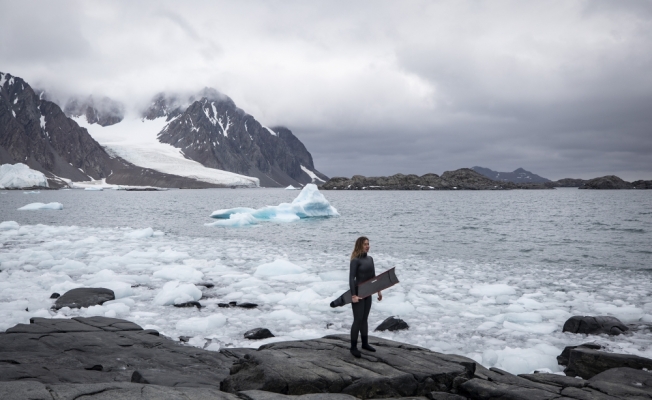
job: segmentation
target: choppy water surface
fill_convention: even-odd
[[[378,271],[395,266],[402,283],[388,291],[382,303],[375,301],[369,321],[373,327],[389,315],[398,315],[410,324],[410,331],[379,335],[441,351],[467,355],[487,366],[496,366],[515,372],[529,372],[536,368],[559,370],[554,359],[564,346],[596,339],[615,351],[652,356],[652,336],[645,328],[623,337],[585,337],[561,333],[563,322],[572,315],[613,315],[636,325],[652,323],[651,283],[652,250],[652,191],[587,191],[572,189],[529,191],[365,192],[326,191],[322,192],[342,216],[338,218],[304,220],[293,223],[265,223],[243,228],[204,226],[213,210],[242,206],[255,208],[291,201],[299,192],[276,189],[226,189],[218,190],[172,190],[164,192],[82,191],[42,191],[38,195],[12,191],[0,194],[0,221],[17,221],[19,228],[0,231],[0,330],[29,319],[32,315],[49,316],[50,292],[82,285],[112,285],[121,298],[115,303],[91,309],[62,311],[57,315],[114,315],[154,328],[170,336],[191,335],[195,345],[204,345],[206,337],[213,339],[210,349],[228,346],[261,345],[242,340],[243,331],[260,326],[269,327],[281,340],[317,337],[334,332],[346,332],[352,319],[349,308],[330,310],[328,302],[347,287],[348,256],[356,236],[368,235]],[[197,282],[198,276],[217,285],[204,292],[203,311],[156,305],[156,297],[170,280]],[[264,276],[255,274],[259,266],[282,258],[302,268],[301,273]],[[31,202],[61,202],[63,211],[16,211]],[[216,304],[225,300],[248,301],[260,304],[260,310],[220,309]],[[159,232],[150,237],[134,231],[150,227]]]

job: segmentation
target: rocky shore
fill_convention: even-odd
[[[364,351],[360,360],[350,356],[347,335],[332,335],[318,339],[267,344],[257,349],[229,348],[215,352],[187,346],[125,320],[102,317],[65,319],[32,318],[29,324],[19,324],[0,334],[0,398],[5,400],[22,399],[119,399],[344,400],[379,398],[427,398],[432,400],[495,399],[652,399],[652,360],[640,357],[602,352],[589,345],[566,348],[559,359],[572,367],[571,376],[542,373],[515,375],[493,368],[488,370],[467,357],[438,353],[419,347],[379,338],[369,338],[377,352]],[[591,323],[602,329],[613,329],[612,320],[574,320],[571,329],[593,329]]]
[[[351,178],[341,177],[333,177],[320,187],[326,190],[500,190],[523,189],[553,189],[557,187],[577,187],[581,189],[652,189],[652,180],[641,180],[630,183],[615,176],[607,176],[588,180],[565,178],[555,182],[535,183],[517,183],[493,180],[471,169],[464,168],[453,171],[446,171],[440,176],[431,172],[422,176],[397,174],[391,176],[369,177],[355,175]]]

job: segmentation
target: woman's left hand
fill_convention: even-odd
[[[381,292],[379,290],[378,295],[378,301],[382,301],[382,299],[383,297]]]

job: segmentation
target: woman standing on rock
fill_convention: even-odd
[[[359,332],[362,340],[362,349],[375,352],[375,350],[368,342],[368,324],[367,320],[371,308],[372,300],[372,295],[362,299],[357,296],[357,287],[359,284],[375,277],[375,270],[373,258],[367,254],[370,248],[369,241],[367,237],[362,236],[357,239],[355,243],[354,249],[351,255],[349,283],[352,296],[352,307],[354,319],[351,329],[351,354],[357,358],[361,358],[361,353],[357,348],[358,334]],[[380,291],[378,293],[378,300],[382,301],[382,295]]]

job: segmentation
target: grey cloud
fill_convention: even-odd
[[[181,2],[163,1],[149,2],[67,2],[1,3],[0,26],[0,67],[52,92],[80,95],[109,96],[137,109],[159,92],[191,93],[209,85],[232,98],[236,104],[268,126],[283,125],[293,130],[313,154],[317,168],[328,175],[426,173],[480,165],[503,171],[523,167],[548,178],[587,177],[616,173],[625,179],[652,179],[652,52],[652,5],[647,1],[536,2],[508,1],[501,2],[467,1],[257,2],[197,1]],[[38,21],[26,30],[20,20]]]

